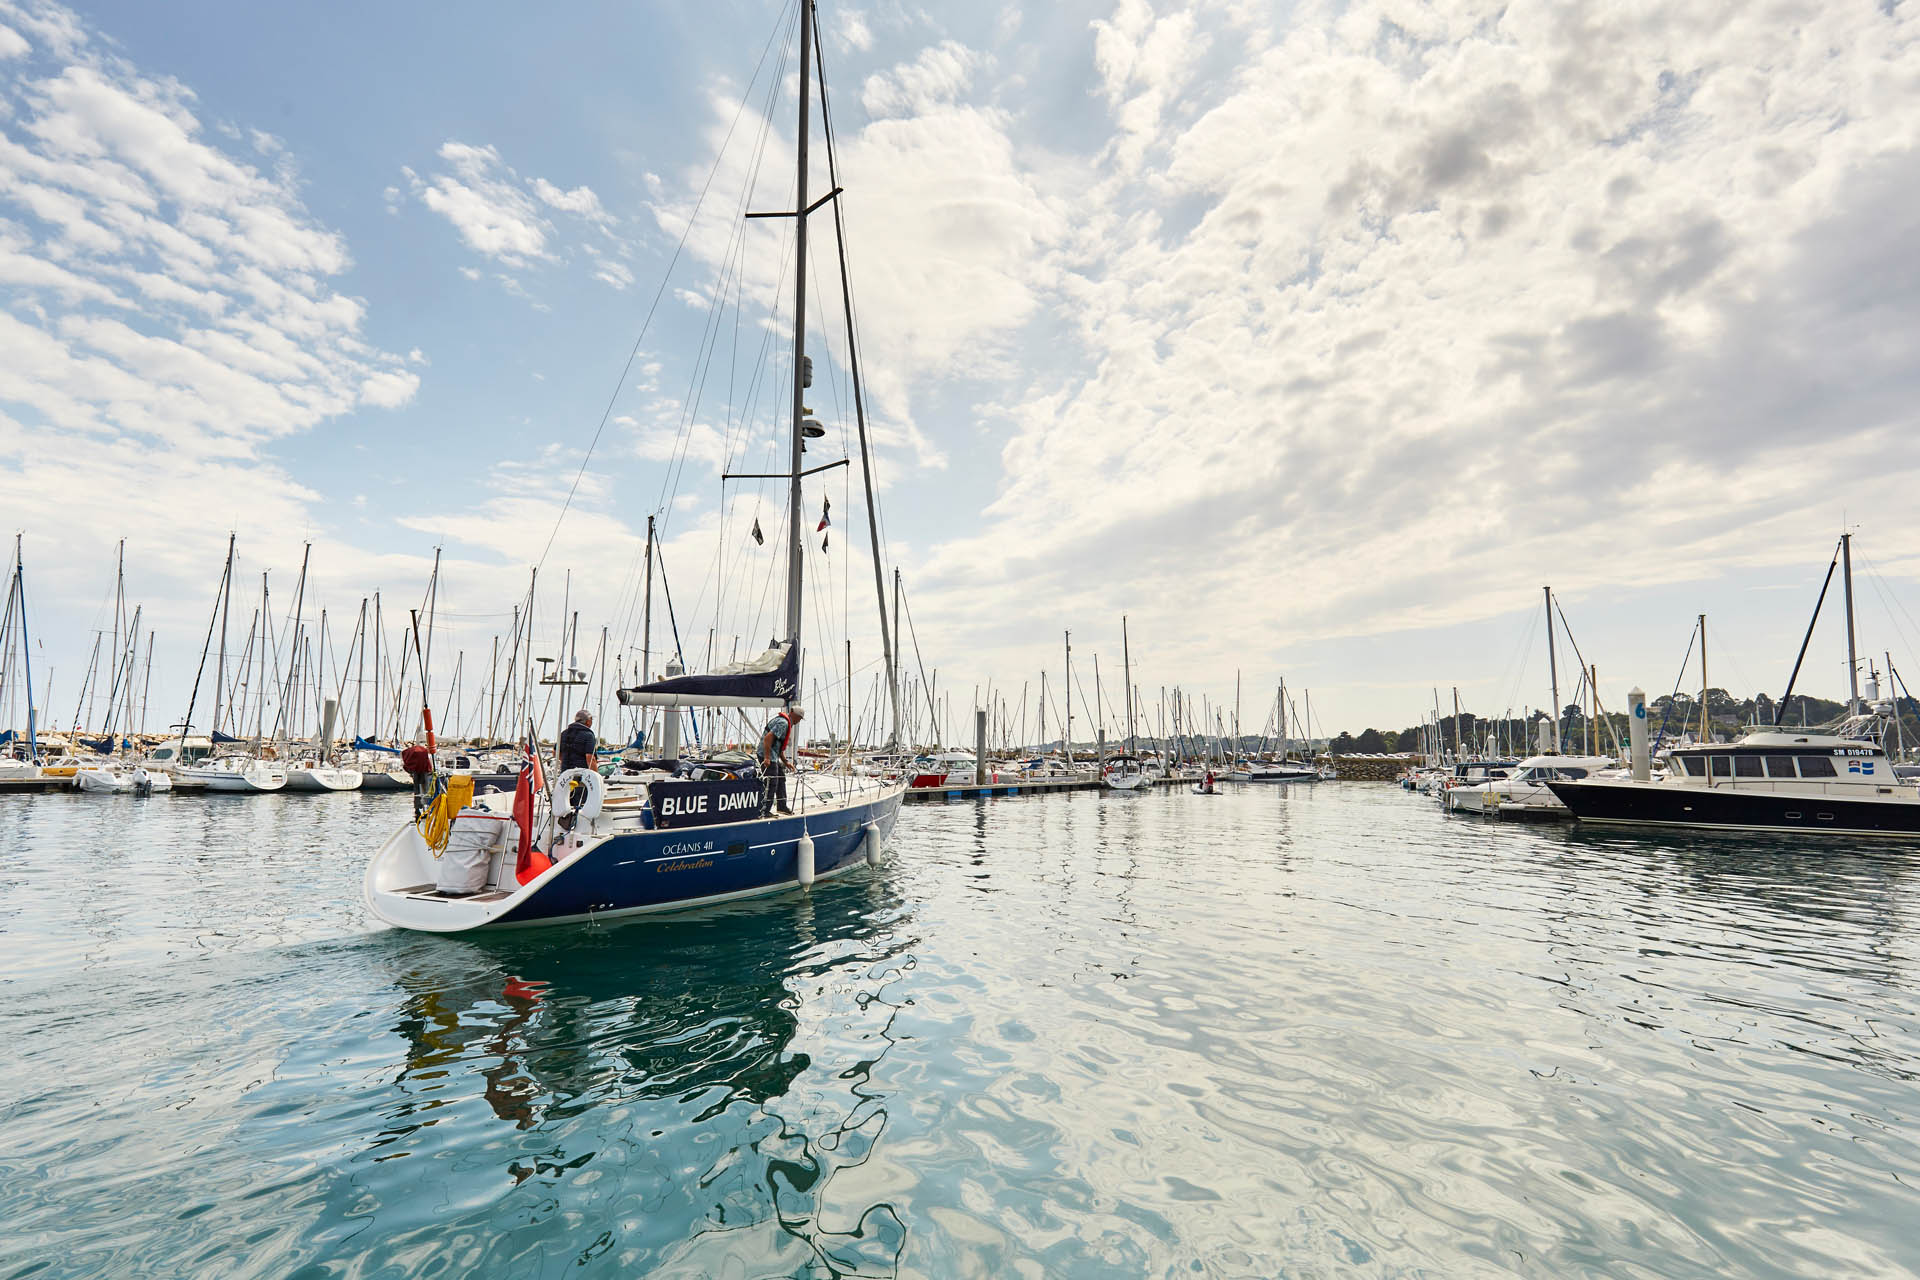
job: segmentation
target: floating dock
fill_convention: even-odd
[[[993,781],[975,784],[909,787],[904,796],[906,802],[938,802],[1077,791],[1102,790],[1103,784],[1098,776],[1093,777],[1023,781]],[[1145,784],[1150,787],[1190,786],[1199,780],[1191,778],[1154,778]]]
[[[1098,777],[1024,781],[992,781],[976,784],[908,787],[903,800],[910,803],[959,800],[1101,789],[1102,783]]]

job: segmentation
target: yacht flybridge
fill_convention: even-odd
[[[830,205],[838,229],[840,185],[810,203],[808,188],[809,103],[817,41],[813,0],[800,0],[797,184],[790,217],[795,238],[791,418],[787,470],[772,477],[787,481],[786,635],[757,659],[694,675],[671,675],[617,691],[623,706],[663,709],[660,757],[608,779],[585,769],[566,770],[542,785],[538,761],[522,773],[514,795],[484,795],[450,815],[446,801],[397,831],[372,858],[364,880],[364,896],[373,913],[397,926],[438,932],[571,922],[676,910],[796,888],[876,862],[898,814],[906,782],[856,773],[849,757],[830,771],[792,773],[785,805],[772,810],[777,791],[739,758],[680,759],[679,714],[685,708],[792,709],[801,686],[803,478],[847,461],[806,468],[803,441],[826,435],[802,400],[813,367],[806,353],[808,217]],[[847,316],[846,355],[859,431],[884,656],[897,740],[899,702],[879,564],[864,404],[851,308]],[[471,791],[471,782],[442,775],[448,797]],[[833,135],[823,115],[831,174]]]

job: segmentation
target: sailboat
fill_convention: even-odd
[[[679,711],[687,708],[792,710],[801,687],[804,439],[825,435],[803,404],[812,369],[806,351],[807,228],[810,214],[836,201],[840,186],[811,206],[808,197],[809,104],[816,47],[814,0],[800,0],[799,97],[795,218],[792,410],[788,456],[788,517],[785,636],[755,658],[696,675],[670,674],[617,692],[622,706],[666,709],[662,767],[638,775],[628,795],[587,770],[568,770],[535,795],[529,780],[515,798],[484,796],[454,818],[441,850],[428,844],[430,824],[406,823],[373,855],[364,878],[364,900],[374,915],[395,926],[434,932],[460,932],[493,927],[548,925],[674,911],[799,888],[876,863],[897,818],[906,782],[853,771],[792,773],[792,812],[767,813],[762,780],[737,765],[691,768],[679,758]],[[868,513],[896,740],[900,716],[868,472]],[[868,463],[866,419],[849,309],[848,369],[859,426],[863,469]],[[455,848],[471,877],[451,877],[443,857]],[[510,858],[504,844],[516,836],[520,851]]]
[[[6,601],[0,612],[0,707],[9,707],[9,715],[0,721],[10,725],[0,736],[0,781],[24,781],[41,777],[41,759],[36,711],[32,695],[31,642],[27,627],[22,534],[16,534],[15,561],[9,580]],[[24,737],[11,724],[11,717],[19,711],[16,701],[24,703],[26,731]]]
[[[1123,614],[1123,676],[1126,692],[1125,703],[1126,709],[1127,745],[1124,751],[1106,760],[1102,775],[1102,782],[1106,789],[1118,791],[1137,791],[1148,787],[1150,779],[1144,764],[1134,750],[1135,744],[1130,657],[1126,618]]]

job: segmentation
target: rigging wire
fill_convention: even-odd
[[[606,406],[538,563],[544,565],[600,438],[611,418],[613,409],[623,391],[655,314],[720,167],[720,160],[746,106],[747,99],[745,95],[729,127],[670,260]],[[777,24],[769,36],[756,66],[755,80],[780,30]]]

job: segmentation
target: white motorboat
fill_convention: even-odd
[[[208,791],[230,793],[265,793],[281,791],[287,786],[288,776],[286,769],[276,763],[243,756],[230,756],[180,768],[176,776],[182,780],[202,783]]]
[[[1285,759],[1278,761],[1242,761],[1227,776],[1228,780],[1236,782],[1263,783],[1313,782],[1321,780],[1321,773],[1312,766],[1295,761]]]
[[[1468,784],[1457,785],[1443,793],[1448,811],[1487,814],[1495,814],[1508,805],[1523,806],[1530,812],[1568,816],[1565,806],[1554,796],[1548,784],[1553,781],[1571,781],[1585,779],[1617,766],[1618,762],[1609,756],[1574,756],[1547,754],[1525,758],[1507,777],[1488,778],[1479,785]]]
[[[1508,777],[1518,766],[1519,761],[1508,759],[1472,759],[1459,761],[1435,777],[1423,783],[1421,788],[1424,793],[1433,795],[1445,808],[1448,792],[1460,787],[1484,788],[1488,784]]]
[[[322,760],[309,759],[288,765],[286,772],[285,790],[296,792],[329,792],[358,790],[364,780],[360,770],[351,767],[334,765]]]
[[[135,793],[146,795],[173,791],[173,780],[169,774],[160,768],[151,768],[143,764],[135,767],[132,771]]]
[[[73,774],[73,786],[79,791],[94,794],[131,794],[135,788],[132,771],[110,762],[84,764]]]
[[[30,759],[0,756],[0,781],[38,779],[41,775],[40,765]]]

